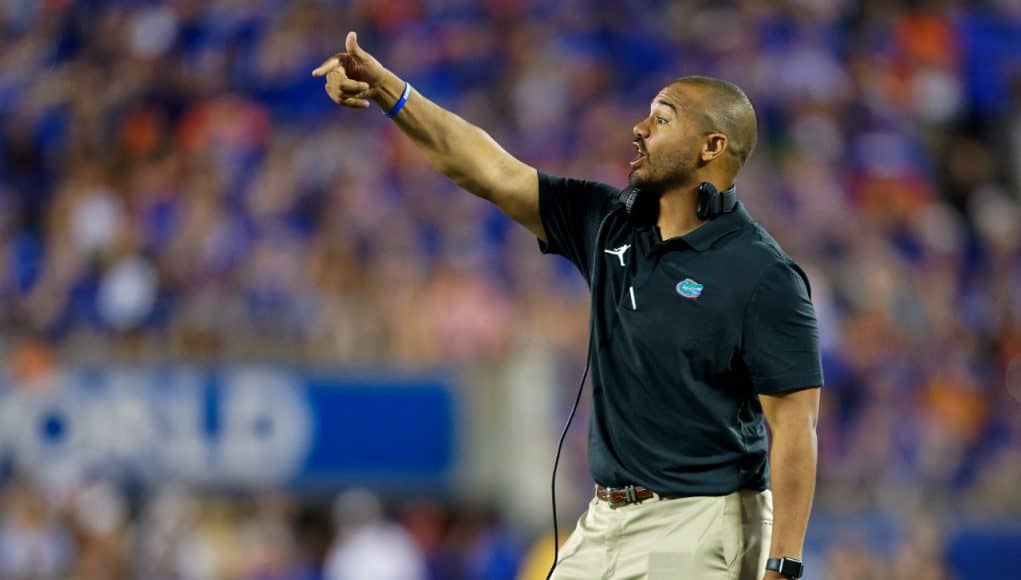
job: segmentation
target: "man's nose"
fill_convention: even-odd
[[[647,138],[648,134],[646,120],[645,118],[634,125],[632,130],[634,139],[643,139]]]

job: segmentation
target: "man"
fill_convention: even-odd
[[[348,33],[345,52],[330,58],[312,74],[325,77],[327,94],[340,105],[365,109],[374,101],[427,156],[431,164],[467,191],[492,202],[539,237],[541,250],[568,257],[588,279],[593,298],[593,409],[589,433],[589,460],[598,492],[559,555],[554,578],[746,579],[799,577],[803,542],[813,496],[816,464],[815,426],[822,378],[816,323],[804,274],[727,190],[757,142],[756,115],[745,94],[729,83],[704,77],[685,77],[663,89],[654,99],[648,116],[632,128],[638,156],[631,162],[630,185],[642,191],[635,199],[606,184],[548,176],[512,157],[480,129],[424,98],[359,46],[355,33]],[[763,414],[771,429],[770,477]],[[699,210],[699,199],[712,202],[713,211]]]

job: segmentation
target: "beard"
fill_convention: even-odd
[[[667,158],[656,157],[663,163],[653,163],[648,155],[643,156],[639,164],[631,168],[628,177],[629,186],[639,194],[631,199],[628,209],[630,223],[637,226],[647,226],[656,222],[659,211],[660,198],[669,191],[688,182],[693,174],[694,168],[689,164],[694,160],[685,160],[683,153],[679,152]]]
[[[647,154],[639,166],[633,168],[629,171],[628,180],[629,186],[637,188],[643,191],[659,195],[674,187],[688,183],[695,170],[694,160],[688,160],[682,155],[676,155],[666,159],[662,159],[663,163],[653,162]]]

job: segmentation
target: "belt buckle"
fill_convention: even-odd
[[[626,497],[626,504],[634,504],[638,503],[638,499],[634,485],[627,485],[624,489]]]
[[[634,485],[628,485],[622,488],[607,488],[608,492],[608,502],[611,508],[614,509],[627,505],[638,503],[637,495]],[[625,497],[621,500],[615,500],[615,492],[623,492]]]

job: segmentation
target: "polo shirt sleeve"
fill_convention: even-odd
[[[539,210],[547,241],[538,240],[541,252],[562,255],[570,261],[588,278],[597,231],[601,222],[612,206],[612,202],[620,192],[616,188],[599,182],[552,176],[539,171]]]
[[[792,262],[781,262],[771,267],[761,278],[746,311],[742,358],[750,371],[751,381],[759,394],[775,394],[823,385],[823,377],[818,329],[807,277],[801,268]]]

